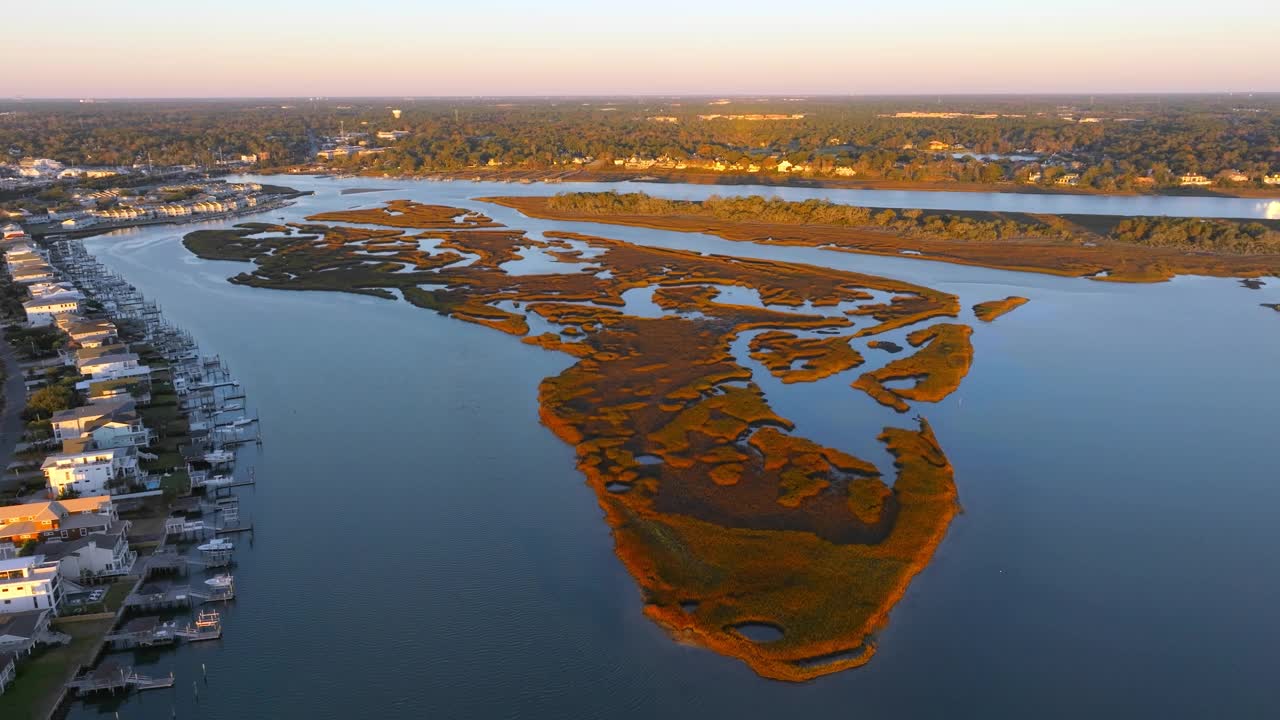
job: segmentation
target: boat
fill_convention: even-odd
[[[234,543],[228,539],[222,538],[216,538],[198,546],[197,549],[203,552],[217,552],[234,550]]]
[[[233,576],[224,573],[215,576],[204,581],[206,585],[216,589],[226,589],[232,587],[234,582]]]
[[[226,450],[217,450],[206,453],[202,458],[207,462],[211,464],[224,464],[233,462],[235,458],[234,452]]]

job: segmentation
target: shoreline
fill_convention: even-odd
[[[550,209],[546,196],[498,196],[474,198],[517,210],[527,216],[539,219],[599,223],[668,231],[711,234],[727,241],[799,246],[854,253],[918,259],[1012,271],[1032,272],[1110,282],[1162,282],[1179,275],[1205,275],[1219,277],[1260,277],[1280,274],[1280,255],[1234,255],[1202,253],[1108,242],[1091,245],[1044,241],[965,241],[902,236],[854,227],[741,222],[686,215],[659,216],[594,214]],[[1099,216],[1061,216],[1077,224]]]
[[[157,307],[88,252],[79,238],[41,238],[56,275],[105,307],[93,314],[119,327],[120,341],[147,364],[146,394],[135,400],[140,421],[155,434],[147,446],[138,488],[111,493],[122,517],[132,526],[128,534],[138,557],[126,573],[109,577],[109,591],[98,614],[75,613],[80,606],[63,606],[53,619],[54,627],[78,627],[74,648],[47,648],[20,663],[15,685],[35,695],[32,717],[64,717],[70,703],[95,697],[97,692],[76,689],[75,682],[114,655],[125,668],[137,662],[130,653],[147,644],[129,645],[112,636],[128,617],[154,617],[157,611],[175,612],[194,623],[203,603],[234,600],[234,588],[199,583],[207,573],[222,573],[229,581],[230,551],[220,558],[206,553],[190,556],[191,545],[254,529],[239,520],[239,497],[233,488],[255,482],[251,470],[247,481],[236,473],[236,451],[241,444],[255,441],[238,428],[229,433],[217,430],[227,419],[226,391],[220,399],[216,385],[233,383],[219,359],[202,356],[198,344],[182,330],[166,322]],[[221,616],[215,611],[212,615],[217,631],[203,630],[204,636],[193,636],[195,625],[188,625],[182,640],[175,636],[156,645],[167,650],[190,641],[222,636]],[[223,465],[196,471],[210,452],[227,450],[233,454]],[[163,602],[140,592],[151,581],[165,586]],[[154,685],[131,686],[128,682],[114,689],[130,693],[163,686],[163,676]],[[204,477],[220,466],[229,482]],[[237,508],[232,516],[214,503],[215,497]],[[169,527],[174,517],[183,518],[181,531]],[[42,669],[28,673],[25,666],[34,662]],[[58,674],[56,686],[49,685],[50,674]],[[157,485],[141,485],[141,480],[155,480]],[[257,415],[250,420],[256,434]]]
[[[1051,187],[1010,182],[992,184],[957,181],[911,181],[878,179],[795,177],[787,175],[680,171],[576,170],[530,169],[526,170],[477,168],[453,171],[431,171],[412,174],[391,174],[372,171],[345,172],[339,169],[310,166],[273,168],[246,173],[257,175],[318,175],[362,177],[401,180],[461,180],[531,184],[647,182],[657,184],[676,184],[873,190],[1118,197],[1190,197],[1280,200],[1280,188],[1232,188],[1176,187],[1150,191],[1128,190],[1107,191],[1067,186]]]

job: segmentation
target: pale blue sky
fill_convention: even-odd
[[[1080,0],[1053,3],[1004,0],[885,2],[802,0],[647,0],[641,3],[610,3],[604,0],[475,0],[447,3],[388,0],[368,4],[327,0],[220,0],[216,2],[47,0],[9,4],[2,13],[8,32],[0,36],[0,95],[34,97],[589,94],[818,94],[1007,92],[1280,91],[1280,0],[1235,0],[1219,3],[1183,0]]]

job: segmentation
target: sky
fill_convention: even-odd
[[[0,36],[0,97],[246,97],[496,95],[849,94],[1216,92],[1280,91],[1276,45],[1280,32],[1280,0],[1071,0],[918,0],[892,3],[855,0],[646,0],[637,3],[602,0],[384,0],[368,3],[321,0],[219,0],[215,2],[42,0],[6,3]]]

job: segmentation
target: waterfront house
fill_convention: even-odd
[[[60,328],[77,344],[83,348],[96,348],[118,342],[118,330],[114,323],[105,319],[85,319],[70,315],[58,317]]]
[[[55,616],[58,612],[66,594],[57,562],[47,562],[43,556],[36,555],[0,561],[0,614],[6,614],[49,609]]]
[[[1184,174],[1179,177],[1179,184],[1183,186],[1207,186],[1212,184],[1212,181],[1208,178],[1199,174]]]
[[[11,269],[10,274],[13,280],[19,284],[27,285],[58,280],[51,267],[42,262],[37,264],[32,264]]]
[[[45,556],[47,560],[59,562],[59,571],[63,577],[77,581],[124,575],[131,573],[137,558],[137,552],[130,549],[126,534],[126,526],[118,524],[107,532],[92,534],[70,541],[52,541],[43,543],[37,547],[36,552]]]
[[[382,140],[398,140],[402,138],[407,137],[410,133],[404,130],[393,130],[389,131],[381,131],[377,132],[376,137]]]
[[[0,656],[9,653],[19,656],[30,654],[35,645],[50,632],[50,611],[46,609],[21,612],[0,614]]]
[[[1081,175],[1077,173],[1067,173],[1060,176],[1055,180],[1055,184],[1069,186],[1078,186]]]
[[[1268,185],[1280,185],[1280,172],[1275,174],[1268,174],[1263,176],[1262,180],[1263,184]]]
[[[139,478],[138,459],[134,448],[106,448],[48,455],[40,468],[45,473],[47,485],[52,497],[59,498],[74,493],[80,496],[108,494],[112,487],[127,487]]]
[[[28,324],[32,326],[43,326],[53,324],[55,320],[55,315],[78,312],[80,305],[78,294],[60,293],[30,300],[23,303],[23,307],[27,317]]]
[[[55,539],[69,540],[108,530],[118,521],[118,513],[109,495],[88,496],[0,507],[0,540],[11,542],[16,545],[28,542]]]
[[[105,398],[92,400],[84,406],[57,412],[51,418],[54,439],[59,441],[78,438],[88,432],[97,421],[104,419],[126,421],[131,421],[137,418],[135,403],[131,398]]]
[[[77,357],[76,366],[82,375],[87,376],[94,380],[113,379],[144,375],[149,375],[150,368],[144,365],[140,365],[138,356],[134,353],[120,350],[114,350],[95,356],[83,358]],[[100,350],[103,348],[93,348],[90,350]]]

